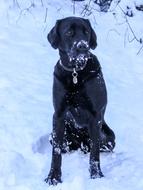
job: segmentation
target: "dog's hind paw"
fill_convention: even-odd
[[[107,143],[103,144],[101,144],[100,148],[100,152],[113,152],[113,150],[115,146],[115,142],[113,141],[108,141]]]

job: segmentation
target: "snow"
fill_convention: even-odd
[[[123,14],[118,7],[116,13],[116,19],[110,12],[105,14],[96,12],[94,16],[90,15],[90,19],[97,34],[98,42],[98,48],[92,53],[96,54],[101,63],[108,92],[108,103],[106,115],[106,120],[116,133],[116,147],[113,154],[101,153],[101,167],[105,177],[101,179],[90,180],[89,175],[89,154],[85,155],[79,151],[63,155],[62,174],[63,183],[53,187],[44,183],[44,179],[49,172],[51,160],[51,146],[48,140],[52,127],[52,116],[53,112],[52,97],[52,82],[54,65],[59,57],[57,52],[48,43],[46,38],[48,33],[55,23],[56,20],[64,17],[73,15],[73,5],[68,0],[58,1],[43,1],[44,6],[41,5],[41,1],[35,0],[35,7],[25,10],[31,5],[29,1],[18,0],[20,8],[10,0],[0,0],[0,7],[1,8],[0,15],[0,190],[62,190],[91,190],[95,189],[104,190],[143,190],[142,170],[143,166],[143,154],[142,150],[143,144],[143,120],[142,113],[143,103],[142,99],[143,91],[143,68],[142,64],[143,56],[143,50],[137,55],[141,45],[135,41],[128,43],[128,35],[131,40],[131,33],[126,34],[127,24],[123,24],[124,18]],[[137,37],[143,37],[142,12],[134,10],[135,16],[129,19]],[[120,6],[125,7],[128,3],[130,7],[134,7],[134,1],[128,1],[122,0]],[[86,2],[78,3],[76,5],[76,16],[80,15],[81,11],[80,5]],[[46,11],[47,7],[47,16],[45,19]],[[138,0],[136,3],[143,2]]]

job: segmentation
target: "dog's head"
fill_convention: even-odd
[[[77,17],[67,17],[69,18],[62,19],[57,21],[55,26],[52,29],[48,35],[48,40],[51,44],[53,48],[57,49],[57,48],[61,51],[66,53],[67,54],[69,59],[69,63],[73,66],[75,66],[71,64],[76,64],[76,66],[82,66],[83,63],[84,65],[85,60],[87,60],[89,56],[89,50],[91,49],[95,49],[97,45],[97,38],[95,33],[91,26],[91,25],[88,19],[85,19]]]

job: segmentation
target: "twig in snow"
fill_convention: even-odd
[[[73,13],[75,16],[75,1],[73,1]]]
[[[137,53],[138,56],[143,49],[143,44]]]
[[[17,0],[13,0],[13,5],[18,7],[19,9],[20,7],[20,6]]]
[[[133,36],[134,37],[130,40],[128,35],[128,40],[130,43],[134,41],[135,39],[138,43],[143,44],[143,40],[142,38],[138,38],[135,34],[135,33],[132,28],[128,20],[127,16],[130,16],[128,15],[127,15],[123,9],[118,5],[120,9],[123,13],[125,16],[125,20],[128,26],[128,27],[131,32]],[[142,45],[138,52],[137,51],[137,56],[143,49],[143,45]]]
[[[90,4],[91,4],[91,0],[89,0],[88,4],[86,4],[85,3],[84,8],[81,13],[81,14],[83,17],[88,16],[92,14],[92,8]]]
[[[48,8],[46,8],[46,10],[44,22],[46,23],[47,19]]]
[[[142,43],[141,39],[138,39],[136,35],[135,34],[135,33],[132,28],[128,20],[127,16],[128,16],[125,12],[120,6],[121,5],[118,5],[120,9],[123,13],[125,16],[125,20],[133,36],[133,40],[129,41],[132,42],[134,40],[138,41],[136,42]]]
[[[28,12],[32,15],[31,11],[30,10],[35,7],[35,4],[34,3],[30,3],[32,4],[27,8],[21,10],[20,13],[19,18],[18,16],[17,23],[19,21],[23,13],[23,12],[27,11]]]
[[[43,8],[44,6],[43,0],[41,0],[41,4]]]

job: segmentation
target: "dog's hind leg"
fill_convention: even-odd
[[[115,145],[115,135],[112,129],[107,125],[105,121],[103,121],[103,122],[100,133],[101,140],[100,147],[100,151],[106,152],[107,151],[112,151],[114,149]]]

